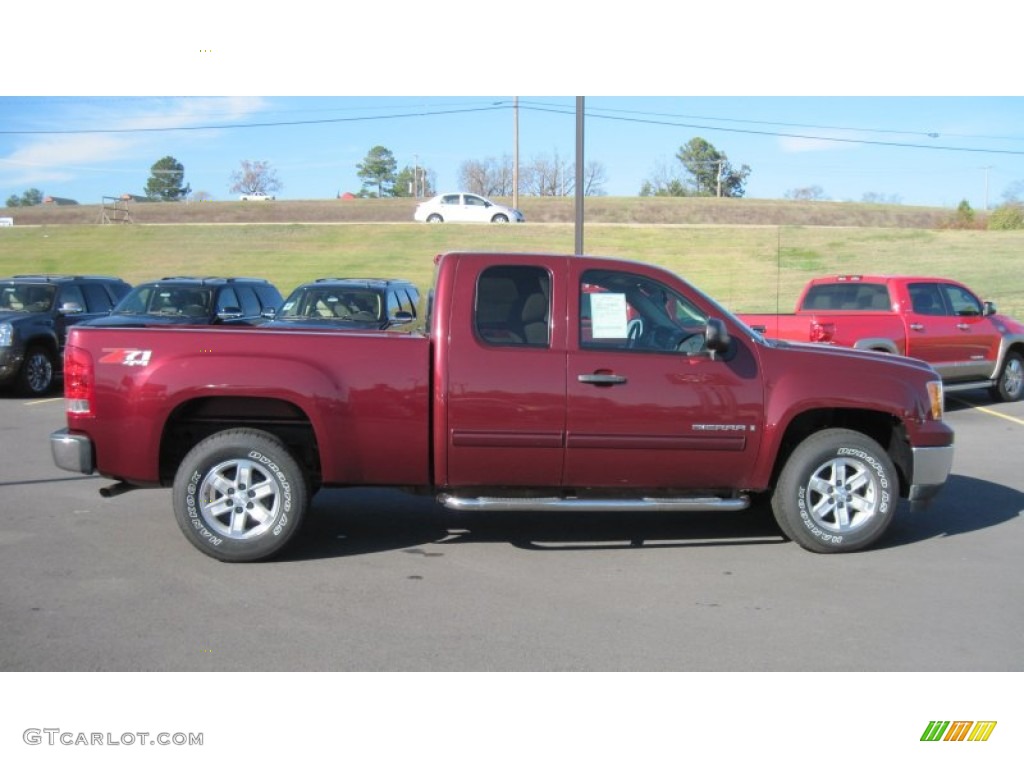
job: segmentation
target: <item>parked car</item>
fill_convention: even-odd
[[[486,198],[475,194],[459,192],[438,195],[418,205],[414,213],[414,220],[429,223],[458,222],[489,222],[494,223],[525,222],[525,217],[519,210],[492,202]]]
[[[19,275],[0,280],[0,386],[14,384],[21,393],[31,396],[39,396],[48,392],[60,371],[67,328],[72,325],[106,315],[117,302],[132,290],[130,284],[116,277],[105,276]]]
[[[274,285],[265,279],[241,277],[166,277],[160,280],[139,284],[106,315],[89,321],[90,326],[130,326],[186,324],[248,324],[261,321],[267,313],[278,308],[282,302],[282,295]]]
[[[240,201],[270,201],[275,200],[275,197],[271,195],[252,193],[240,195]]]
[[[280,326],[378,328],[382,329],[414,323],[419,314],[420,293],[414,284],[405,280],[368,278],[323,278],[298,286],[286,299],[269,326]]]

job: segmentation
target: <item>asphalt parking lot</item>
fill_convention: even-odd
[[[866,552],[836,556],[813,555],[784,540],[764,514],[684,515],[458,516],[422,499],[379,490],[325,491],[317,495],[307,526],[281,560],[259,564],[222,564],[197,553],[178,531],[170,509],[170,490],[142,490],[105,500],[97,491],[110,481],[63,472],[51,463],[47,435],[63,424],[63,401],[0,396],[0,584],[0,670],[5,671],[889,671],[1019,671],[1024,669],[1024,584],[1019,575],[1024,552],[1022,449],[1024,445],[1024,403],[994,404],[982,393],[948,398],[948,419],[958,434],[954,476],[924,513],[902,507],[882,545]]]

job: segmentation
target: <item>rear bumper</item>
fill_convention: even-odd
[[[94,451],[92,441],[85,435],[71,433],[68,429],[64,428],[51,433],[50,438],[51,450],[55,464],[61,469],[84,474],[93,474],[95,470]]]
[[[953,455],[953,445],[948,446],[912,448],[913,474],[909,491],[908,498],[911,502],[925,501],[936,495],[945,483],[952,469]]]

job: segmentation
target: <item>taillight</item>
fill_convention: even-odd
[[[94,386],[93,363],[91,355],[83,348],[69,345],[65,347],[64,362],[64,385],[66,410],[69,414],[84,415],[92,415],[93,407]]]
[[[836,328],[834,323],[826,323],[812,322],[810,326],[810,341],[815,342],[830,342],[834,337]]]

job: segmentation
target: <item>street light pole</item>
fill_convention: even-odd
[[[576,181],[575,198],[576,206],[575,229],[575,255],[583,255],[583,216],[584,212],[583,199],[584,153],[584,97],[576,97]]]

